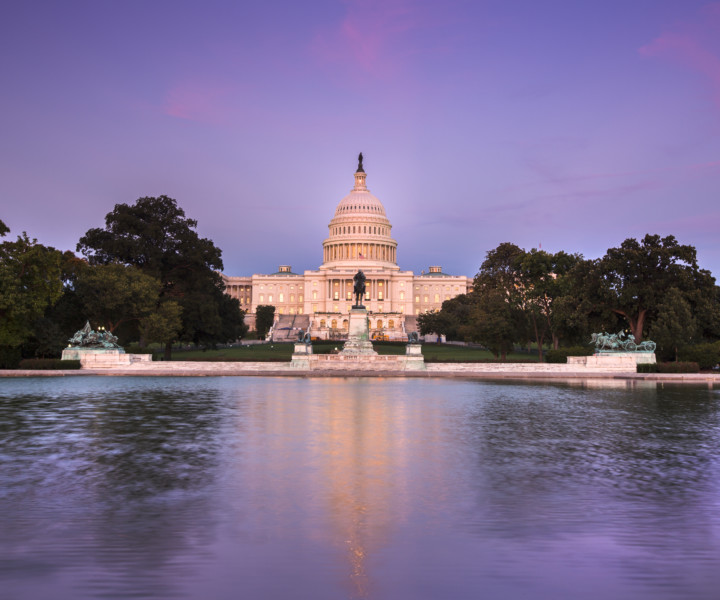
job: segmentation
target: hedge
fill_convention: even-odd
[[[81,364],[79,360],[68,360],[44,358],[36,358],[32,359],[25,359],[21,360],[18,367],[19,369],[36,370],[76,370],[81,368]]]

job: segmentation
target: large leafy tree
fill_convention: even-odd
[[[474,299],[472,295],[462,294],[444,301],[440,311],[422,313],[418,317],[418,327],[422,335],[425,335],[434,333],[446,336],[447,340],[458,340],[462,339],[463,335],[461,327],[467,325],[474,303]]]
[[[43,246],[23,233],[14,241],[5,241],[0,244],[0,346],[17,348],[32,337],[34,325],[43,315],[47,308],[55,304],[63,293],[62,271],[63,253],[51,247]],[[6,235],[9,231],[6,225],[0,220],[0,235]]]
[[[530,336],[535,339],[541,361],[545,341],[548,337],[556,350],[559,346],[559,341],[565,332],[568,304],[564,301],[569,293],[570,284],[568,274],[581,259],[580,255],[571,255],[561,251],[555,254],[535,249],[517,255],[514,263],[518,284],[516,293],[528,324]]]
[[[627,239],[617,248],[610,248],[604,257],[595,262],[595,275],[591,292],[598,303],[620,316],[626,321],[636,341],[640,342],[647,327],[657,315],[660,306],[672,289],[677,290],[690,304],[691,310],[705,306],[711,312],[715,293],[714,279],[709,272],[698,268],[695,247],[688,245],[680,245],[674,236],[663,237],[648,234],[640,241],[631,238]]]
[[[275,311],[275,307],[271,305],[259,305],[256,310],[256,329],[258,338],[261,339],[267,335],[274,322]]]
[[[106,265],[90,265],[81,271],[75,284],[75,289],[82,304],[83,314],[95,324],[102,325],[112,333],[121,325],[131,322],[137,322],[155,312],[159,301],[160,287],[159,280],[132,266],[115,263]]]
[[[179,337],[187,341],[211,343],[232,341],[238,337],[243,314],[236,299],[227,299],[219,272],[223,267],[220,250],[211,240],[199,237],[196,231],[197,221],[187,218],[174,199],[165,196],[140,198],[134,205],[117,204],[112,212],[106,215],[105,229],[95,228],[90,230],[80,239],[77,248],[93,264],[105,264],[118,263],[135,266],[146,274],[158,279],[161,284],[161,301],[172,300],[178,303],[182,310],[182,326]],[[170,358],[171,344],[168,340],[165,349],[166,358]]]
[[[495,356],[505,360],[507,354],[521,335],[519,328],[522,316],[517,307],[510,302],[507,295],[503,290],[488,288],[478,295],[467,321],[460,329],[466,340],[480,343],[489,349]]]

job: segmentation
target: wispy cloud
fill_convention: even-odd
[[[414,54],[419,50],[408,39],[410,33],[432,24],[432,19],[426,9],[416,0],[349,0],[345,2],[346,12],[342,20],[316,34],[311,43],[311,49],[318,61],[330,64],[340,64],[352,70],[381,79],[392,77],[402,70],[409,56]]]
[[[710,85],[715,103],[720,107],[720,2],[716,2],[706,6],[690,20],[676,25],[672,30],[664,32],[651,42],[639,48],[639,52],[643,57],[665,59],[674,61],[702,75]]]
[[[220,85],[199,81],[186,81],[173,86],[166,94],[162,107],[162,113],[175,118],[217,125],[224,124],[230,116],[233,99],[237,97],[238,91],[226,85]]]

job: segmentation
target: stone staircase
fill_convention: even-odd
[[[297,341],[299,330],[307,331],[310,325],[310,319],[309,315],[280,315],[273,327],[271,341],[276,342],[292,342]]]

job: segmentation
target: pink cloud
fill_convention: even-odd
[[[640,48],[639,52],[643,57],[667,59],[674,61],[702,75],[710,84],[715,102],[720,108],[720,43],[720,3],[713,3],[704,7],[692,21],[678,25],[674,31],[668,31],[663,33],[650,43]]]
[[[407,43],[407,34],[425,25],[428,21],[415,0],[348,0],[345,17],[330,29],[319,32],[312,41],[311,50],[320,61],[326,63],[338,63],[348,66],[352,75],[352,69],[356,69],[363,73],[379,78],[387,78],[396,74],[403,67],[408,54],[413,54],[412,45]]]
[[[213,124],[222,124],[229,115],[229,109],[231,90],[224,86],[217,86],[200,82],[185,82],[175,86],[167,92],[162,108],[163,112],[170,117]]]

